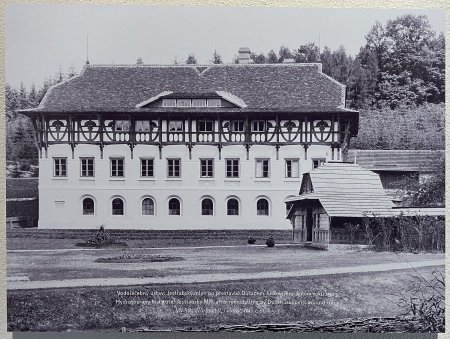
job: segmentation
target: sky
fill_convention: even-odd
[[[6,5],[6,82],[17,89],[22,81],[28,89],[33,83],[39,88],[46,78],[54,77],[60,68],[64,73],[72,66],[79,72],[87,59],[87,44],[90,64],[135,64],[139,56],[147,64],[172,64],[176,58],[183,63],[190,52],[194,54],[199,63],[207,63],[215,50],[222,55],[224,62],[231,62],[240,47],[249,47],[254,53],[267,52],[273,49],[277,52],[282,45],[294,49],[309,42],[314,42],[319,46],[319,35],[321,50],[325,45],[334,50],[343,45],[350,54],[355,55],[365,43],[364,37],[377,20],[384,24],[388,20],[404,14],[427,15],[433,29],[437,32],[445,31],[445,14],[443,10],[357,9],[335,9],[212,7],[186,6],[179,7],[140,5],[72,5],[23,3]]]

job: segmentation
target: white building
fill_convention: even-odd
[[[20,111],[34,119],[40,151],[39,176],[39,228],[93,228],[103,224],[110,228],[145,229],[285,229],[291,227],[286,217],[285,200],[297,194],[302,174],[328,160],[340,161],[348,146],[349,138],[358,132],[358,112],[345,108],[345,86],[322,73],[320,64],[251,64],[248,49],[242,49],[239,64],[213,65],[86,65],[80,75],[51,87],[37,109]]]

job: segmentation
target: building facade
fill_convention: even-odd
[[[116,66],[86,65],[81,74],[50,88],[38,108],[20,111],[33,119],[40,153],[39,170],[39,228],[94,228],[102,224],[109,228],[146,229],[277,229],[290,227],[284,202],[296,194],[303,173],[329,160],[340,161],[347,149],[350,137],[356,135],[358,127],[358,112],[345,108],[345,87],[322,73],[320,64],[296,64],[256,65],[250,63],[249,52],[240,50],[240,63],[229,65],[122,65]]]

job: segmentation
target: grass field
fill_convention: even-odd
[[[281,246],[273,248],[249,246],[222,248],[177,248],[161,250],[141,249],[115,249],[57,252],[18,252],[8,253],[7,260],[7,276],[27,276],[32,280],[52,280],[88,278],[123,277],[137,278],[142,277],[155,277],[176,276],[192,274],[274,272],[302,271],[306,269],[366,265],[384,263],[400,263],[433,259],[441,259],[444,265],[444,254],[420,254],[381,252],[332,252],[308,249],[300,246]],[[161,255],[182,257],[184,261],[162,262],[146,262],[130,264],[114,263],[97,263],[96,259],[128,254],[141,255]]]
[[[150,286],[86,288],[21,291],[8,291],[8,331],[30,330],[35,331],[97,330],[118,330],[122,327],[131,328],[147,327],[151,329],[175,329],[180,328],[205,329],[225,324],[289,323],[311,320],[352,318],[370,316],[398,316],[406,310],[397,305],[399,298],[417,274],[428,279],[436,268],[423,268],[416,271],[398,271],[378,273],[351,274],[291,279],[277,279],[183,285],[156,285]],[[147,294],[143,296],[126,297],[119,296],[118,292],[132,291]],[[173,293],[203,293],[203,296],[193,297],[168,294]],[[141,304],[120,304],[117,300],[140,301]],[[209,300],[199,304],[182,304],[194,300]],[[243,292],[261,293],[263,295],[243,296]],[[235,304],[249,299],[253,304]],[[222,295],[235,292],[237,296]],[[142,304],[146,300],[150,304]]]

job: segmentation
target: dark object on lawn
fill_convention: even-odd
[[[273,237],[271,235],[266,241],[266,245],[269,247],[274,247],[275,245],[275,241]]]
[[[84,247],[91,247],[96,248],[113,246],[113,247],[117,246],[118,247],[124,247],[128,245],[124,242],[121,242],[116,240],[109,235],[105,230],[105,228],[102,224],[99,229],[93,238],[88,239],[83,242],[75,244],[77,245],[75,246]]]
[[[165,262],[180,261],[185,259],[181,257],[167,256],[162,255],[134,254],[125,254],[119,256],[103,258],[97,258],[94,262],[105,263],[129,263],[152,262]]]
[[[255,244],[256,242],[256,238],[252,237],[249,237],[248,240],[248,244]]]

